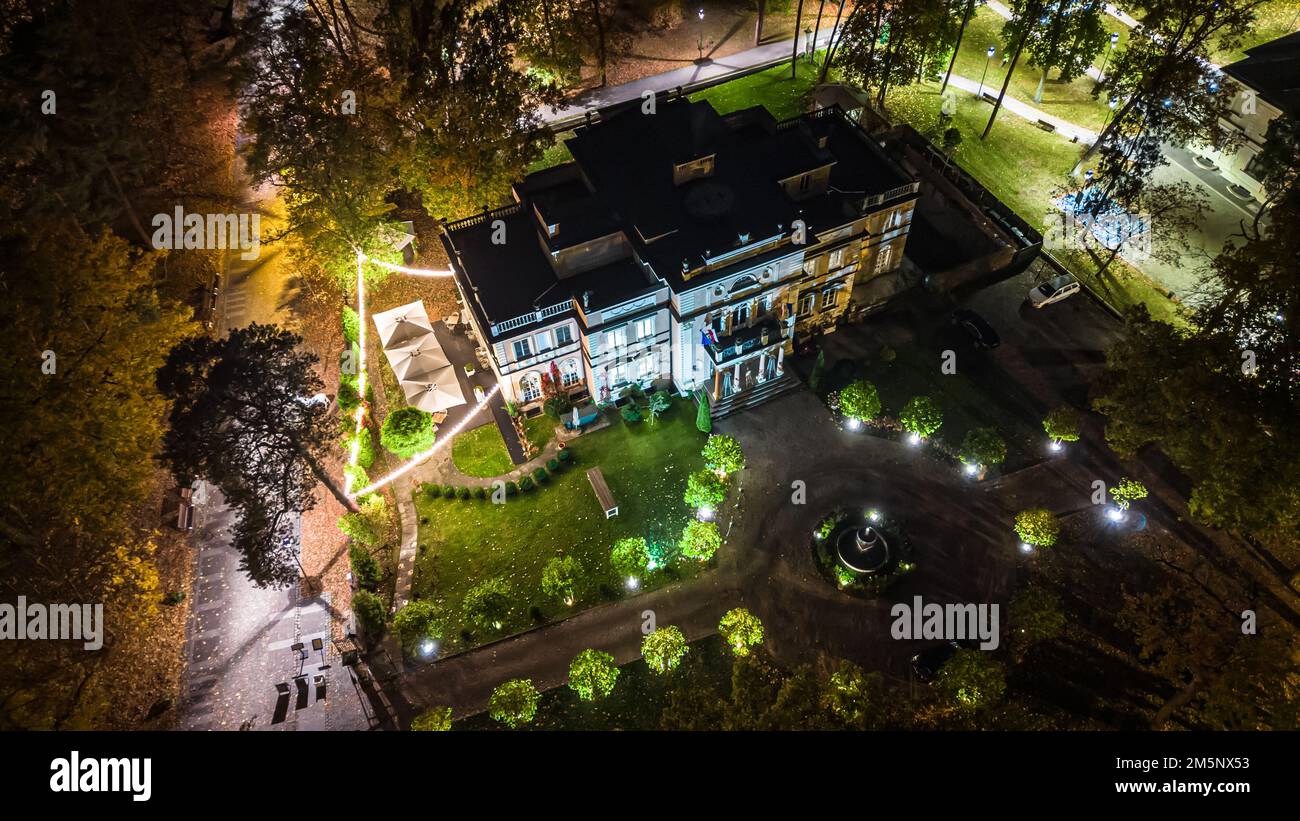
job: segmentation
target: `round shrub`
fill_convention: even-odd
[[[533,472],[532,476],[536,483],[540,485],[549,479],[549,475],[545,469],[541,467],[537,467]]]
[[[566,464],[572,462],[573,458],[573,451],[569,449],[559,451],[558,456],[559,461]]]
[[[481,486],[475,488],[474,492],[474,497],[479,500],[485,500],[487,497],[487,489]]]
[[[535,488],[535,482],[531,476],[524,476],[519,483],[519,487],[520,491],[529,491]]]
[[[505,488],[507,496],[512,496],[517,495],[520,491],[519,485],[513,481],[506,481]]]
[[[443,488],[442,494],[444,498],[449,500],[455,498],[456,494],[456,489],[453,485],[448,485]]]
[[[547,470],[552,473],[558,472],[560,466],[558,461],[554,458],[547,460],[546,466]]]
[[[513,679],[502,684],[493,691],[489,701],[489,715],[495,720],[504,724],[512,729],[532,721],[535,715],[540,698],[540,694],[529,679]]]
[[[380,440],[385,449],[402,458],[410,458],[432,447],[436,438],[436,428],[430,413],[414,407],[403,407],[389,413],[381,427]]]
[[[457,491],[457,496],[460,500],[465,501],[469,500],[471,497],[471,490],[467,487],[462,487]]]
[[[877,390],[873,384],[865,380],[858,380],[851,383],[840,392],[840,410],[848,417],[860,420],[871,420],[879,414],[881,409],[881,404]]]
[[[435,500],[441,497],[442,493],[442,488],[438,485],[430,483],[425,483],[422,487],[422,491],[426,499],[431,500]]]
[[[900,413],[899,421],[906,430],[923,438],[928,437],[938,430],[941,426],[943,421],[943,413],[937,403],[931,398],[927,396],[917,396],[908,401]]]

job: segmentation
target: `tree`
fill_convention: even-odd
[[[881,404],[876,387],[871,382],[864,380],[858,380],[851,383],[840,392],[840,409],[847,417],[864,421],[873,419],[880,413]]]
[[[711,415],[707,397],[702,395],[698,403],[696,425],[698,430],[704,433],[708,433],[712,430]]]
[[[521,57],[527,61],[531,68],[555,75],[565,86],[579,81],[583,62],[583,56],[589,43],[585,34],[588,22],[582,12],[574,8],[573,3],[542,0],[538,3],[519,3],[518,20],[520,28],[518,50]]]
[[[677,668],[689,650],[684,634],[676,626],[664,626],[658,628],[644,637],[641,650],[642,655],[651,671],[660,675],[665,674]]]
[[[1108,491],[1120,510],[1127,510],[1132,501],[1144,498],[1148,495],[1148,491],[1144,484],[1137,480],[1123,477]]]
[[[448,633],[448,628],[437,605],[432,600],[418,599],[405,604],[393,617],[393,627],[399,637],[404,652],[408,655],[413,656],[420,652],[424,643],[446,637]]]
[[[819,393],[821,384],[825,371],[825,354],[824,350],[819,350],[812,370],[809,375],[808,382],[809,389],[814,393]]]
[[[1022,511],[1015,516],[1015,531],[1022,542],[1030,545],[1042,547],[1049,547],[1055,544],[1059,534],[1060,526],[1054,515],[1049,510],[1041,508],[1035,508]]]
[[[952,70],[963,39],[965,30],[974,11],[977,4],[983,0],[968,0],[965,6],[961,23],[958,29],[957,37],[943,82],[940,89],[941,94],[944,92],[951,76]]]
[[[986,139],[989,134],[999,112],[1008,87],[1023,49],[1036,28],[1042,21],[1041,16],[1045,0],[1014,0],[1011,4],[1013,15],[1003,28],[1006,45],[1013,53],[1002,85],[985,128],[981,135],[981,140]]]
[[[365,546],[359,543],[351,543],[349,547],[349,561],[353,576],[360,587],[373,590],[380,582],[383,574],[380,564]]]
[[[922,438],[930,436],[941,427],[943,419],[942,411],[934,400],[927,396],[917,396],[908,401],[900,413],[899,420],[905,430]]]
[[[981,710],[991,707],[1000,701],[1006,688],[1004,667],[982,651],[962,648],[958,650],[948,662],[941,668],[935,681],[935,688],[960,708],[968,710]]]
[[[363,635],[378,637],[382,632],[385,624],[387,612],[382,599],[368,590],[362,589],[353,593],[351,605],[353,612],[356,616]]]
[[[494,578],[480,583],[471,588],[466,594],[462,607],[462,615],[466,621],[483,630],[495,629],[499,630],[510,611],[510,588],[504,579]]]
[[[679,548],[683,556],[697,559],[703,562],[712,558],[721,545],[721,537],[715,522],[694,520],[687,523],[683,530],[679,543]]]
[[[877,88],[877,104],[883,106],[889,86],[907,84],[939,73],[948,43],[956,29],[951,0],[911,0],[887,5],[880,0],[873,0],[857,5],[846,22],[840,38],[844,47],[836,50],[842,72],[853,81],[867,88]]]
[[[1019,644],[1026,646],[1042,641],[1056,638],[1064,633],[1066,622],[1066,617],[1062,610],[1059,598],[1049,590],[1041,586],[1031,584],[1012,598],[1009,607],[1009,622],[1015,638]]]
[[[1033,98],[1034,103],[1041,103],[1044,85],[1051,69],[1059,69],[1058,82],[1067,83],[1084,74],[1105,45],[1109,35],[1104,23],[1106,14],[1102,5],[1088,0],[1047,0],[1032,35],[1026,44],[1030,65],[1040,69],[1040,79]],[[1004,28],[1004,41],[1014,42],[1018,29],[1027,23],[1023,18],[1013,17]]]
[[[452,727],[452,708],[443,706],[436,706],[426,710],[412,720],[410,727],[411,731],[450,731]]]
[[[1074,442],[1079,440],[1080,436],[1079,431],[1082,420],[1082,414],[1076,409],[1068,405],[1060,405],[1050,411],[1044,419],[1043,426],[1048,437],[1057,442]]]
[[[880,674],[876,672],[866,673],[857,665],[845,660],[839,659],[834,661],[821,697],[821,704],[836,725],[844,729],[857,730],[869,730],[881,728],[884,718],[884,705],[888,697]]]
[[[231,331],[223,340],[200,336],[183,341],[172,349],[156,377],[159,392],[173,401],[168,432],[163,441],[162,459],[178,477],[203,476],[218,486],[227,503],[240,512],[235,531],[235,546],[243,555],[243,568],[258,586],[289,584],[297,579],[299,570],[294,532],[294,517],[315,506],[314,487],[321,481],[349,511],[359,509],[324,468],[324,458],[332,442],[335,425],[324,406],[307,400],[321,391],[322,384],[315,371],[316,356],[296,350],[302,339],[274,326],[255,324]]]
[[[569,687],[584,701],[596,701],[605,698],[612,692],[620,672],[613,656],[608,653],[592,649],[587,649],[580,652],[573,660],[569,669]]]
[[[1072,219],[1074,225],[1085,229],[1072,232],[1083,248],[1098,266],[1098,275],[1104,275],[1115,259],[1127,250],[1137,260],[1152,258],[1169,265],[1178,265],[1186,253],[1195,249],[1191,239],[1198,231],[1208,207],[1208,198],[1203,191],[1187,182],[1131,188],[1127,164],[1117,164],[1106,168],[1093,184],[1074,193],[1072,213],[1063,213],[1063,219]],[[1106,175],[1119,173],[1124,179],[1117,181]]]
[[[693,472],[689,477],[684,497],[686,505],[693,509],[706,508],[716,510],[724,501],[727,488],[726,482],[715,473],[707,470]]]
[[[791,72],[791,76],[792,80],[797,78],[798,51],[802,25],[802,20],[803,0],[798,0],[792,49]]]
[[[712,434],[708,438],[702,451],[706,467],[718,473],[723,476],[743,469],[745,465],[745,458],[739,442],[733,437],[725,434]]]
[[[616,542],[611,551],[611,563],[616,573],[624,577],[636,577],[648,570],[651,561],[646,540],[641,537],[627,537]]]
[[[409,406],[396,409],[388,414],[381,427],[380,436],[381,443],[386,450],[404,459],[409,459],[432,448],[436,438],[436,428],[430,413],[415,407]]]
[[[488,708],[490,717],[512,729],[532,722],[535,716],[540,698],[540,693],[529,679],[513,679],[503,683],[493,690],[488,703]]]
[[[764,629],[761,621],[748,610],[744,608],[735,608],[724,614],[718,625],[718,633],[727,643],[735,656],[744,656],[750,654],[750,648],[762,644]]]
[[[378,545],[388,536],[391,528],[391,515],[385,499],[381,496],[374,496],[361,505],[358,511],[345,514],[337,520],[337,527],[355,543],[371,547]]]
[[[652,425],[659,417],[671,407],[671,400],[665,391],[657,391],[650,396],[648,400],[647,409]]]
[[[987,466],[999,464],[1006,460],[1007,447],[1005,442],[994,428],[985,427],[970,430],[964,438],[959,454],[959,459],[968,464],[979,466]]]
[[[562,556],[551,558],[543,568],[541,580],[541,587],[545,595],[560,599],[568,606],[572,606],[574,602],[574,589],[576,581],[581,573],[581,565],[577,559],[571,556]]]

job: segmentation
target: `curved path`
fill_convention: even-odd
[[[754,611],[766,625],[769,646],[783,661],[807,661],[821,652],[848,658],[902,680],[917,643],[890,639],[889,603],[919,595],[937,602],[1002,600],[1010,588],[1017,558],[1007,516],[983,487],[966,481],[949,466],[901,443],[839,430],[824,405],[804,389],[752,410],[719,422],[716,430],[738,436],[750,461],[739,480],[736,507],[722,516],[724,534],[732,513],[738,517],[721,550],[716,569],[701,578],[586,611],[567,620],[407,672],[402,681],[411,704],[449,705],[459,717],[482,711],[493,688],[509,678],[530,677],[541,690],[565,684],[569,662],[580,649],[597,648],[612,653],[620,664],[638,659],[643,625],[650,615],[658,625],[675,624],[692,640],[711,634],[725,610],[742,605]],[[830,508],[842,504],[876,505],[902,520],[918,553],[918,570],[883,599],[870,602],[843,594],[819,576],[808,545],[812,529]],[[806,504],[793,503],[791,482],[805,482]]]

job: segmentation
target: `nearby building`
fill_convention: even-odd
[[[613,401],[632,384],[706,391],[719,414],[775,394],[793,381],[784,372],[784,359],[800,335],[831,328],[845,310],[855,282],[890,272],[901,263],[919,185],[836,107],[779,123],[761,106],[720,117],[710,104],[679,99],[660,101],[652,114],[635,105],[580,128],[566,144],[575,161],[533,174],[514,186],[515,204],[446,225],[443,236],[472,325],[491,351],[490,359],[507,398],[528,406],[541,400],[542,377],[554,362],[566,388]]]
[[[1264,197],[1261,185],[1254,175],[1253,166],[1267,139],[1269,124],[1284,113],[1295,117],[1300,110],[1300,31],[1246,50],[1247,58],[1224,67],[1223,72],[1245,87],[1233,100],[1232,111],[1225,125],[1245,136],[1241,146],[1227,155],[1207,149],[1206,155],[1219,169],[1229,181],[1240,186],[1262,201]]]

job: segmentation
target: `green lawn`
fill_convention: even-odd
[[[1300,2],[1296,0],[1270,0],[1257,8],[1255,22],[1237,47],[1230,49],[1216,48],[1210,55],[1210,61],[1222,66],[1245,58],[1245,49],[1268,42],[1300,29]]]
[[[731,689],[732,656],[724,642],[715,635],[691,644],[688,654],[678,669],[666,675],[653,674],[642,659],[623,665],[613,691],[607,698],[597,702],[582,701],[565,685],[542,694],[534,722],[520,729],[540,730],[658,730],[673,689],[688,688],[696,692],[708,692],[723,698]],[[485,712],[456,722],[452,728],[457,730],[502,730],[506,728]]]
[[[513,465],[498,426],[493,421],[473,429],[459,433],[452,444],[453,462],[459,471],[469,476],[480,477],[495,477],[509,472]]]
[[[572,156],[563,141],[575,136],[573,131],[567,131],[555,136],[552,144],[544,151],[542,156],[527,168],[529,174],[566,163],[572,161]]]
[[[794,117],[808,110],[808,100],[817,77],[817,69],[801,60],[796,78],[791,80],[791,69],[788,62],[778,66],[705,89],[690,95],[691,100],[708,100],[721,115],[758,105],[764,105],[778,121]]]
[[[705,436],[695,429],[695,406],[688,400],[676,400],[673,408],[653,425],[645,421],[628,426],[613,413],[611,427],[573,439],[574,462],[539,488],[510,497],[503,505],[486,501],[429,499],[417,491],[416,499],[420,525],[414,587],[417,596],[438,602],[459,633],[461,606],[467,590],[481,581],[500,577],[511,585],[513,607],[499,634],[513,633],[624,594],[624,579],[617,578],[609,562],[609,550],[618,538],[642,535],[669,560],[675,555],[676,539],[691,516],[682,499],[688,473],[702,468],[701,450]],[[544,597],[540,589],[541,570],[550,558],[566,554],[577,558],[585,569],[572,609]],[[586,469],[599,466],[621,510],[617,517],[606,520],[586,476]],[[701,565],[677,562],[643,580],[643,588],[697,573]],[[453,644],[480,643],[497,635],[452,636]]]
[[[524,421],[524,426],[530,442],[540,450],[546,446],[555,437],[555,428],[559,424],[557,420],[544,414]]]

